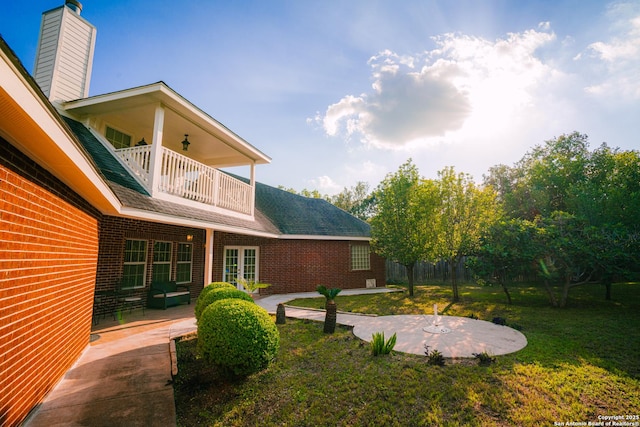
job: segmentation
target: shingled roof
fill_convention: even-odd
[[[101,174],[107,181],[112,182],[133,190],[143,195],[150,196],[146,190],[113,155],[103,144],[98,141],[90,131],[83,124],[68,117],[62,117],[80,141],[84,147],[93,159]]]
[[[117,159],[83,124],[68,117],[63,117],[94,161],[112,190],[125,207],[175,217],[221,224],[236,228],[283,236],[311,236],[365,238],[370,237],[370,228],[368,224],[322,199],[308,198],[260,183],[256,183],[256,210],[253,221],[240,219],[201,209],[195,209],[178,204],[153,198]],[[246,178],[232,175],[236,178],[248,182]]]
[[[260,183],[256,183],[256,208],[269,218],[282,234],[289,235],[347,236],[352,237],[370,237],[370,226],[365,222],[340,209],[323,199],[309,198],[298,195]]]

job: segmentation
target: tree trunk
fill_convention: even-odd
[[[407,272],[408,284],[409,292],[409,296],[412,297],[414,296],[414,270],[415,262],[404,266],[406,267]]]
[[[326,313],[324,327],[324,333],[334,333],[335,331],[337,320],[337,306],[334,300],[329,300],[326,304]]]
[[[611,299],[611,295],[612,285],[611,281],[607,279],[607,280],[604,281],[605,288],[606,290],[605,299],[608,301],[612,300]]]
[[[560,302],[559,307],[563,308],[566,307],[568,296],[569,290],[571,286],[570,285],[570,281],[566,281],[563,287],[563,289]]]
[[[545,288],[547,292],[549,299],[550,304],[554,307],[557,307],[558,305],[556,298],[550,285],[548,280],[545,279],[544,282]]]
[[[459,300],[459,296],[457,280],[457,266],[458,260],[454,261],[454,259],[451,259],[449,263],[450,264],[451,280],[453,295],[453,302],[458,302]]]
[[[510,306],[512,304],[512,300],[510,294],[510,293],[506,285],[505,279],[501,276],[499,280],[502,288],[506,295],[508,303]]]

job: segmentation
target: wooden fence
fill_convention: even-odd
[[[414,283],[418,284],[427,283],[431,283],[439,281],[446,282],[450,280],[449,262],[441,261],[436,263],[424,262],[417,262],[414,268]],[[408,283],[406,268],[404,266],[392,261],[386,260],[386,275],[387,283]],[[458,282],[463,283],[469,283],[473,282],[473,276],[471,270],[465,267],[465,260],[464,257],[458,266],[456,271]]]

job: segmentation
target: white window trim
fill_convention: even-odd
[[[132,241],[145,242],[145,254],[143,262],[129,262],[123,261],[123,270],[125,265],[144,265],[143,276],[143,281],[142,285],[138,286],[123,286],[122,289],[141,289],[146,286],[147,272],[148,258],[149,242],[144,239],[131,239],[127,238],[129,239],[125,239],[125,251],[126,249],[126,241]]]
[[[350,263],[351,271],[371,271],[371,250],[370,245],[356,244],[352,244],[350,247]],[[357,266],[354,262],[354,248],[367,248],[367,254],[366,267],[360,267],[365,258],[360,252],[355,255],[361,256],[355,260],[358,260]]]
[[[152,257],[151,262],[152,260],[152,281],[153,279],[153,273],[155,265],[169,265],[169,279],[170,281],[172,276],[173,270],[173,253],[174,245],[173,247],[174,242],[170,241],[161,240],[157,240],[153,242]],[[154,259],[155,251],[155,243],[169,243],[169,261],[160,261],[156,262]]]
[[[233,250],[238,250],[238,272],[244,276],[244,254],[245,250],[255,250],[255,262],[256,260],[255,269],[255,281],[258,282],[259,280],[259,258],[260,250],[259,246],[224,246],[223,251],[223,262],[222,277],[222,281],[226,281],[226,268],[227,258],[226,253],[228,249]]]
[[[193,265],[194,247],[193,243],[185,242],[177,242],[177,247],[176,272],[176,279],[177,279],[178,270],[178,266],[182,264],[189,264],[190,268],[190,281],[183,281],[179,282],[176,280],[176,283],[180,284],[189,283],[193,282]],[[180,245],[187,245],[191,247],[191,258],[189,262],[179,260],[179,253]]]
[[[130,139],[130,144],[134,143],[135,139],[134,140],[134,135],[120,128],[111,125],[107,123],[105,125],[103,137],[114,149],[115,147],[112,142],[107,139],[107,129],[109,128],[120,133],[129,137]]]

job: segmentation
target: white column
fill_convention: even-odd
[[[203,286],[207,286],[211,282],[221,280],[218,278],[213,278],[214,250],[214,229],[206,229],[205,255],[204,260],[204,282]]]
[[[255,215],[255,188],[256,184],[255,177],[255,161],[251,163],[250,170],[250,179],[251,193],[251,197],[250,204],[251,202],[250,211],[252,216]]]
[[[150,159],[150,178],[149,183],[152,198],[158,192],[161,179],[162,157],[162,144],[163,136],[164,114],[164,109],[162,105],[158,104],[155,110],[153,135],[152,136],[152,143]]]

